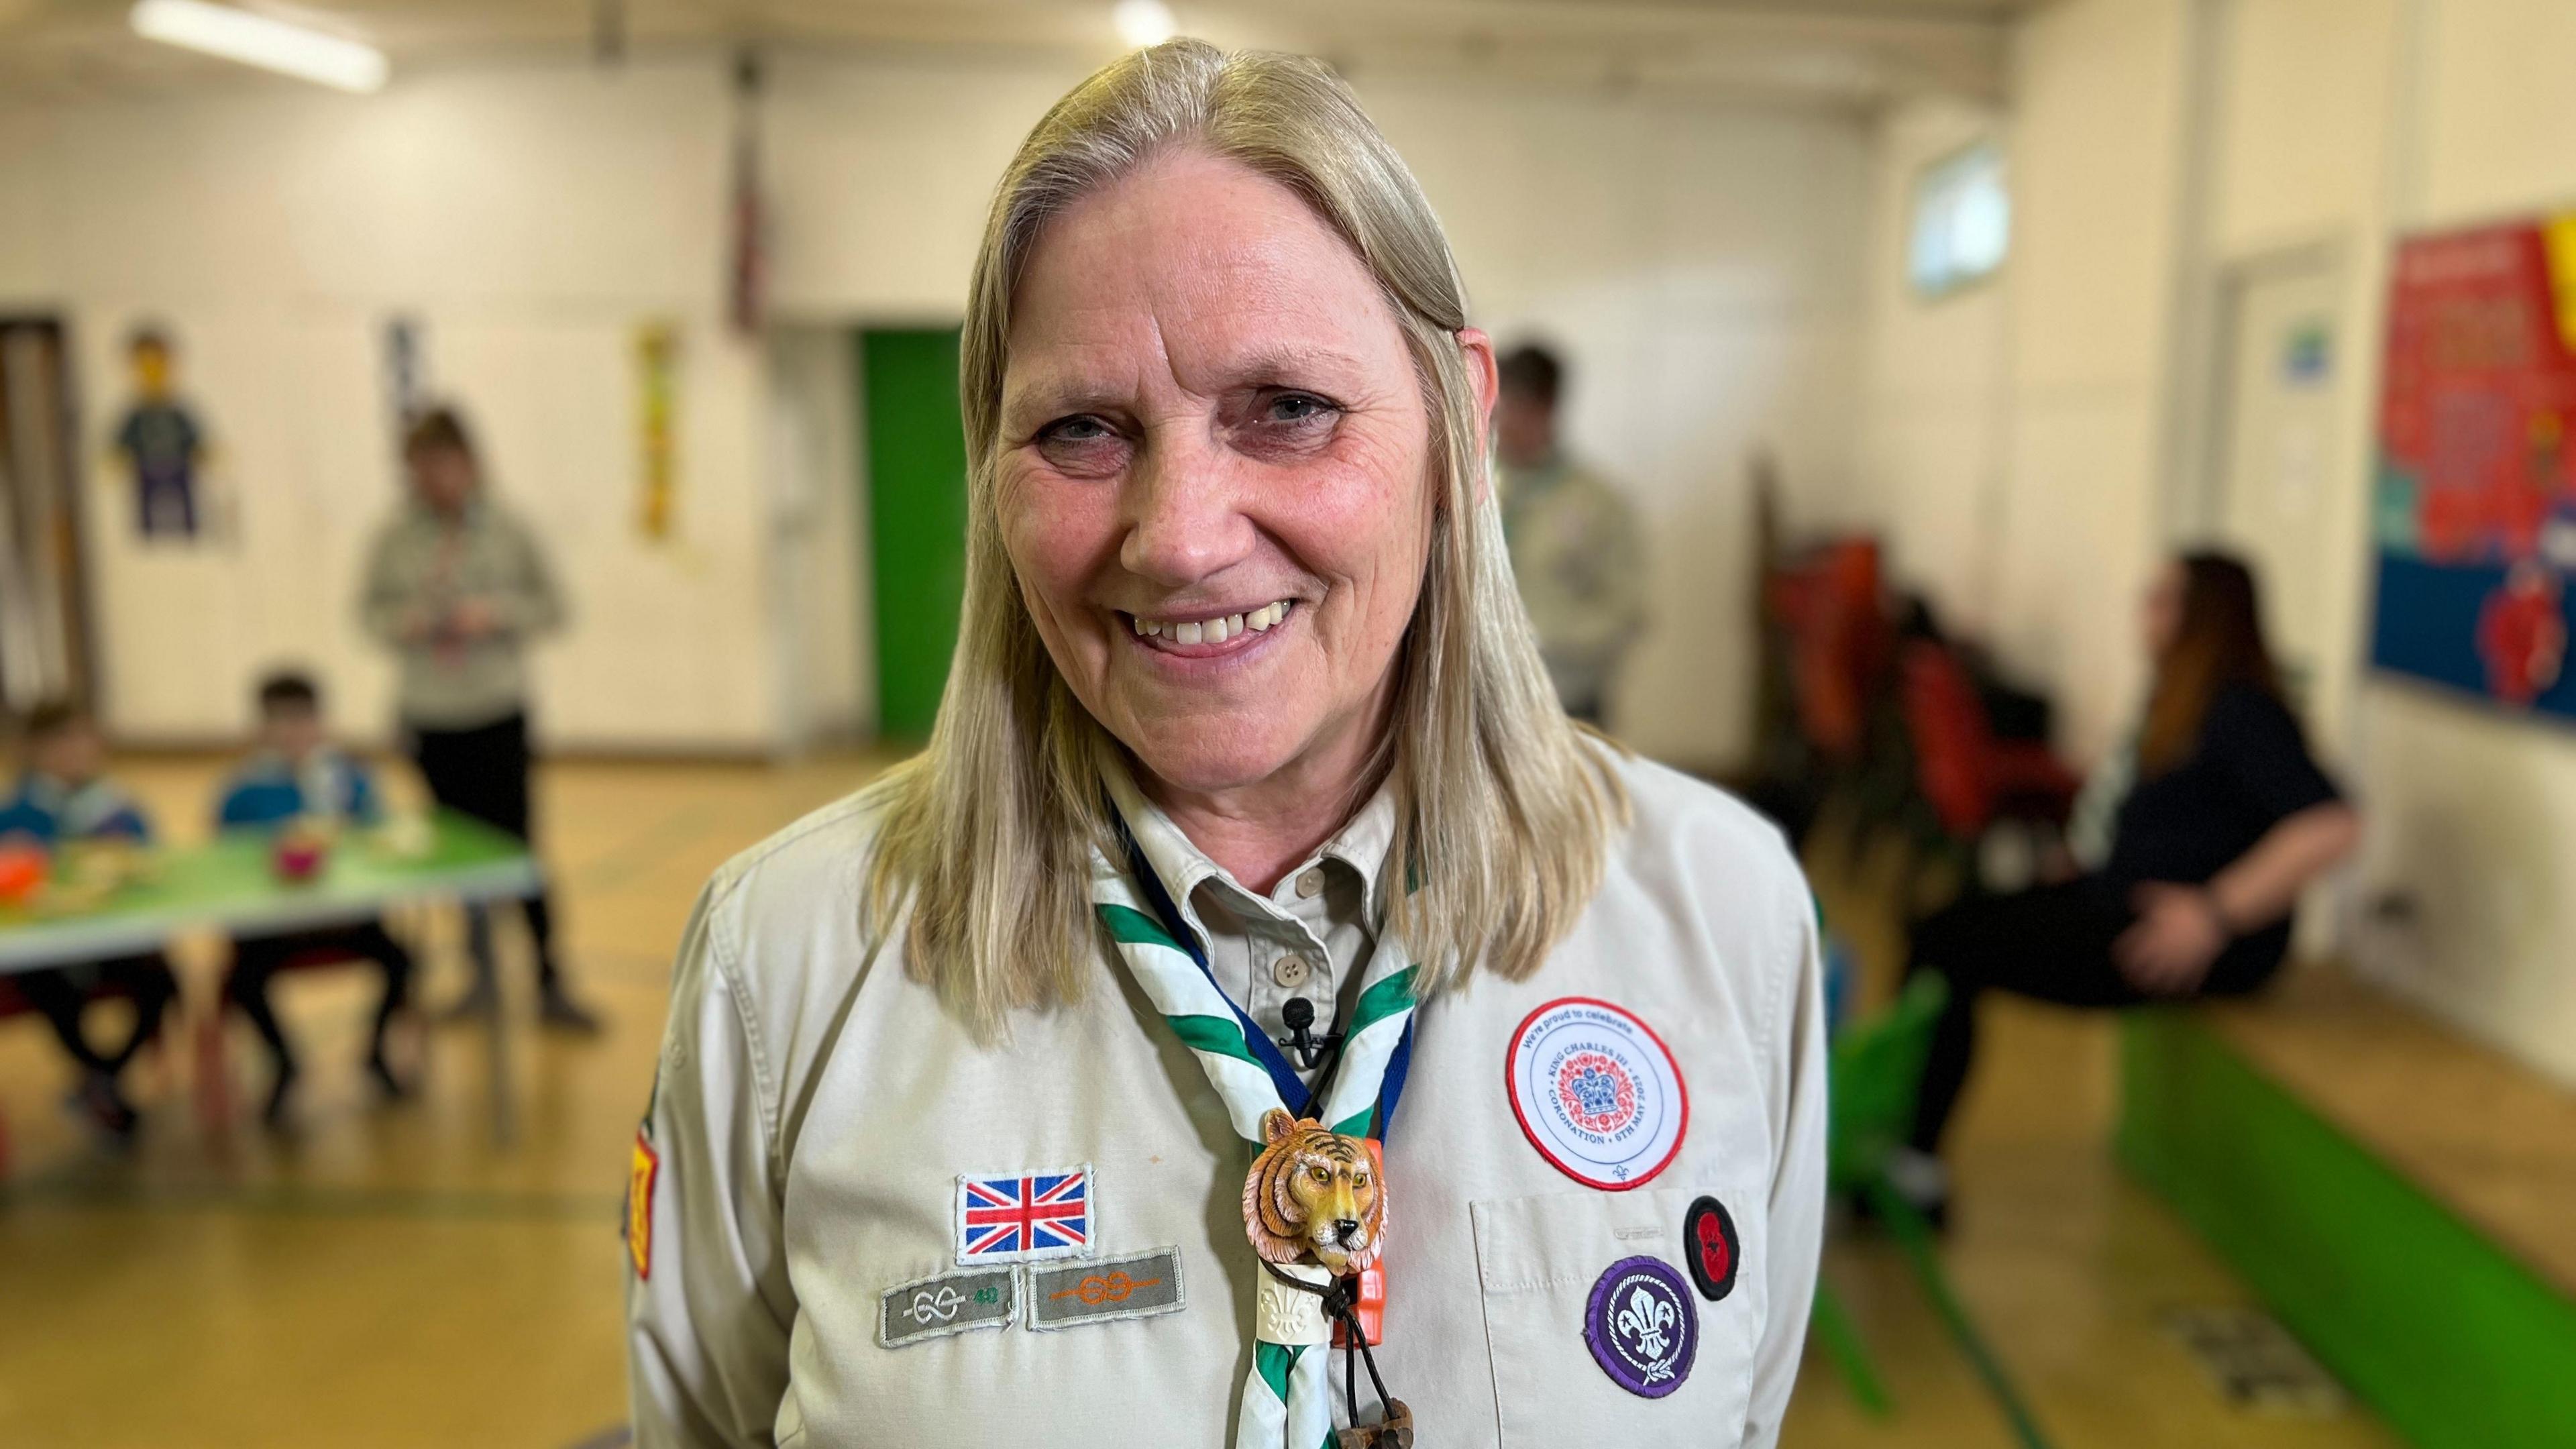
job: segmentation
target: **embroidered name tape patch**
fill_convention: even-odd
[[[966,1174],[959,1176],[955,1202],[956,1260],[961,1266],[1088,1257],[1094,1252],[1090,1167],[1086,1165],[1014,1175]]]
[[[1524,1019],[1513,1035],[1506,1062],[1507,1084],[1514,1112],[1529,1141],[1547,1161],[1573,1179],[1600,1190],[1633,1190],[1658,1175],[1678,1152],[1687,1126],[1687,1094],[1678,1065],[1659,1037],[1635,1015],[1613,1004],[1589,998],[1565,998],[1541,1006]]]
[[[1053,1330],[1081,1324],[1151,1316],[1178,1311],[1185,1305],[1178,1249],[1173,1247],[1121,1258],[1034,1269],[1028,1275],[1029,1327],[1038,1330]]]
[[[883,1347],[894,1348],[976,1329],[1006,1327],[1013,1319],[1017,1304],[1015,1269],[1004,1266],[954,1272],[896,1286],[882,1294],[878,1340]]]
[[[1686,1211],[1683,1231],[1685,1260],[1701,1295],[1713,1302],[1725,1299],[1735,1286],[1740,1260],[1740,1242],[1735,1225],[1721,1203],[1712,1196],[1699,1196]]]
[[[1692,1369],[1699,1330],[1695,1306],[1680,1273],[1659,1259],[1641,1256],[1618,1261],[1605,1270],[1590,1292],[1584,1329],[1585,1340],[1605,1373],[1621,1387],[1642,1397],[1659,1398],[1678,1390]]]

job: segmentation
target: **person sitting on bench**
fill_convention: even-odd
[[[287,671],[270,675],[258,685],[259,749],[224,782],[217,807],[219,829],[281,829],[299,823],[329,832],[345,822],[371,826],[381,817],[380,797],[367,766],[328,744],[318,687],[305,674]],[[264,1114],[272,1124],[282,1121],[299,1068],[269,1000],[269,980],[296,956],[325,952],[373,961],[383,970],[384,987],[373,1022],[367,1068],[388,1096],[403,1097],[409,1088],[393,1073],[384,1051],[388,1022],[407,1002],[414,959],[376,920],[355,925],[237,937],[226,996],[248,1016],[274,1058],[275,1076]]]
[[[2143,623],[2154,672],[2141,730],[2102,782],[2115,789],[2088,788],[2072,832],[2078,856],[2097,855],[2092,869],[2068,881],[2002,896],[1971,896],[1921,922],[1912,934],[1909,970],[1940,970],[1952,987],[1922,1083],[1911,1147],[1892,1171],[1900,1191],[1937,1220],[1946,1207],[1947,1183],[1936,1154],[1973,1059],[1977,998],[1990,988],[2073,1007],[2118,1008],[2153,1001],[2251,993],[2272,980],[2289,950],[2292,912],[2305,888],[2355,848],[2361,820],[2310,755],[2262,633],[2256,582],[2244,563],[2218,553],[2193,553],[2173,559],[2161,570],[2147,596]],[[2087,813],[2110,823],[2088,853]]]

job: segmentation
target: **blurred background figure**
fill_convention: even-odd
[[[1621,664],[1645,623],[1645,561],[1634,509],[1617,488],[1566,455],[1560,439],[1559,408],[1566,372],[1556,353],[1539,344],[1525,344],[1504,355],[1499,364],[1501,389],[1494,426],[1504,525],[1516,580],[1540,638],[1543,657],[1567,713],[1594,725],[1604,725]]]
[[[258,731],[254,751],[221,786],[215,809],[218,829],[296,833],[302,840],[277,839],[273,849],[330,850],[345,827],[372,826],[381,820],[380,795],[368,767],[330,744],[318,687],[301,672],[285,671],[264,678],[256,692]],[[376,920],[359,924],[236,937],[225,997],[249,1018],[271,1054],[273,1073],[263,1115],[272,1126],[283,1123],[300,1066],[274,1010],[269,985],[279,970],[301,956],[353,957],[376,964],[384,979],[369,1035],[366,1068],[387,1097],[400,1098],[409,1090],[385,1057],[387,1027],[408,1002],[414,959]]]
[[[2133,740],[2106,768],[2119,789],[2106,856],[2072,879],[2010,894],[1970,896],[1918,925],[1913,935],[1911,967],[1940,971],[1951,987],[1920,1090],[1910,1159],[1898,1179],[1937,1220],[1948,1194],[1935,1157],[1972,1063],[1980,997],[1991,988],[2068,1006],[2101,1008],[2257,991],[2279,972],[2291,943],[2291,914],[2306,889],[2355,849],[2361,820],[2311,756],[2262,632],[2256,582],[2243,562],[2220,553],[2194,552],[2172,559],[2158,572],[2141,609],[2143,641],[2152,672],[2144,718]]]
[[[157,949],[2,978],[45,1017],[64,1049],[82,1071],[78,1100],[98,1126],[119,1138],[132,1134],[138,1118],[119,1087],[119,1076],[141,1048],[153,1039],[176,990],[167,960]],[[40,849],[58,858],[90,846],[121,847],[147,845],[152,829],[140,803],[106,775],[106,749],[93,719],[83,710],[65,702],[48,702],[31,711],[21,731],[21,767],[13,792],[0,803],[0,846]],[[87,1005],[102,990],[129,997],[135,1013],[123,1043],[101,1052],[88,1040],[83,1019]]]
[[[366,572],[361,612],[370,634],[395,651],[399,664],[398,714],[414,761],[435,801],[526,840],[532,839],[527,652],[533,640],[561,626],[565,612],[544,553],[528,528],[489,496],[471,436],[458,412],[441,406],[425,412],[406,432],[402,451],[410,496],[375,541]],[[556,957],[550,896],[542,892],[527,901],[526,914],[539,972],[542,1020],[549,1026],[586,1033],[598,1030],[597,1018],[574,1000]],[[479,906],[471,912],[477,980],[455,1010],[468,1014],[496,1009],[498,986],[487,915]]]

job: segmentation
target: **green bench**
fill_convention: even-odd
[[[2301,971],[2259,1001],[2136,1012],[2123,1024],[2120,1156],[2126,1167],[2179,1212],[2328,1368],[2422,1449],[2563,1449],[2576,1444],[2576,1097],[2378,992],[2323,969]]]

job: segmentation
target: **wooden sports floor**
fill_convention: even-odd
[[[672,946],[700,881],[729,854],[866,779],[882,762],[853,755],[793,766],[566,763],[542,778],[541,819],[569,969],[610,1026],[596,1041],[515,1033],[522,1129],[513,1148],[494,1144],[479,1024],[428,1025],[410,1041],[425,1086],[410,1103],[379,1104],[358,1068],[373,979],[356,972],[301,972],[280,982],[280,1011],[303,1045],[307,1074],[291,1131],[271,1134],[251,1116],[265,1073],[245,1026],[231,1026],[232,1121],[201,1121],[182,1054],[145,1060],[130,1083],[149,1120],[129,1154],[105,1152],[63,1105],[70,1078],[40,1022],[0,1022],[0,1097],[13,1159],[0,1193],[0,1444],[19,1449],[293,1449],[297,1446],[606,1446],[624,1442],[618,1217],[628,1146],[648,1085]],[[2172,1312],[2241,1303],[2242,1289],[2108,1159],[2113,1043],[2106,1023],[1999,1005],[1961,1127],[1957,1218],[1944,1258],[1961,1297],[2054,1446],[2335,1449],[2397,1442],[2357,1409],[2292,1412],[2236,1406],[2165,1326]],[[2019,1442],[1890,1243],[1840,1227],[1826,1263],[1895,1399],[1890,1417],[1866,1415],[1821,1355],[1812,1352],[1784,1440],[1792,1446],[2006,1449]],[[174,836],[200,829],[219,760],[149,758],[120,767]],[[1884,893],[1867,867],[1828,882],[1828,903],[1870,957],[1886,959]],[[435,1007],[463,988],[453,924],[430,920],[423,996]],[[181,968],[200,987],[214,962],[211,943],[184,943]],[[530,1013],[523,961],[508,938],[515,1013]]]

